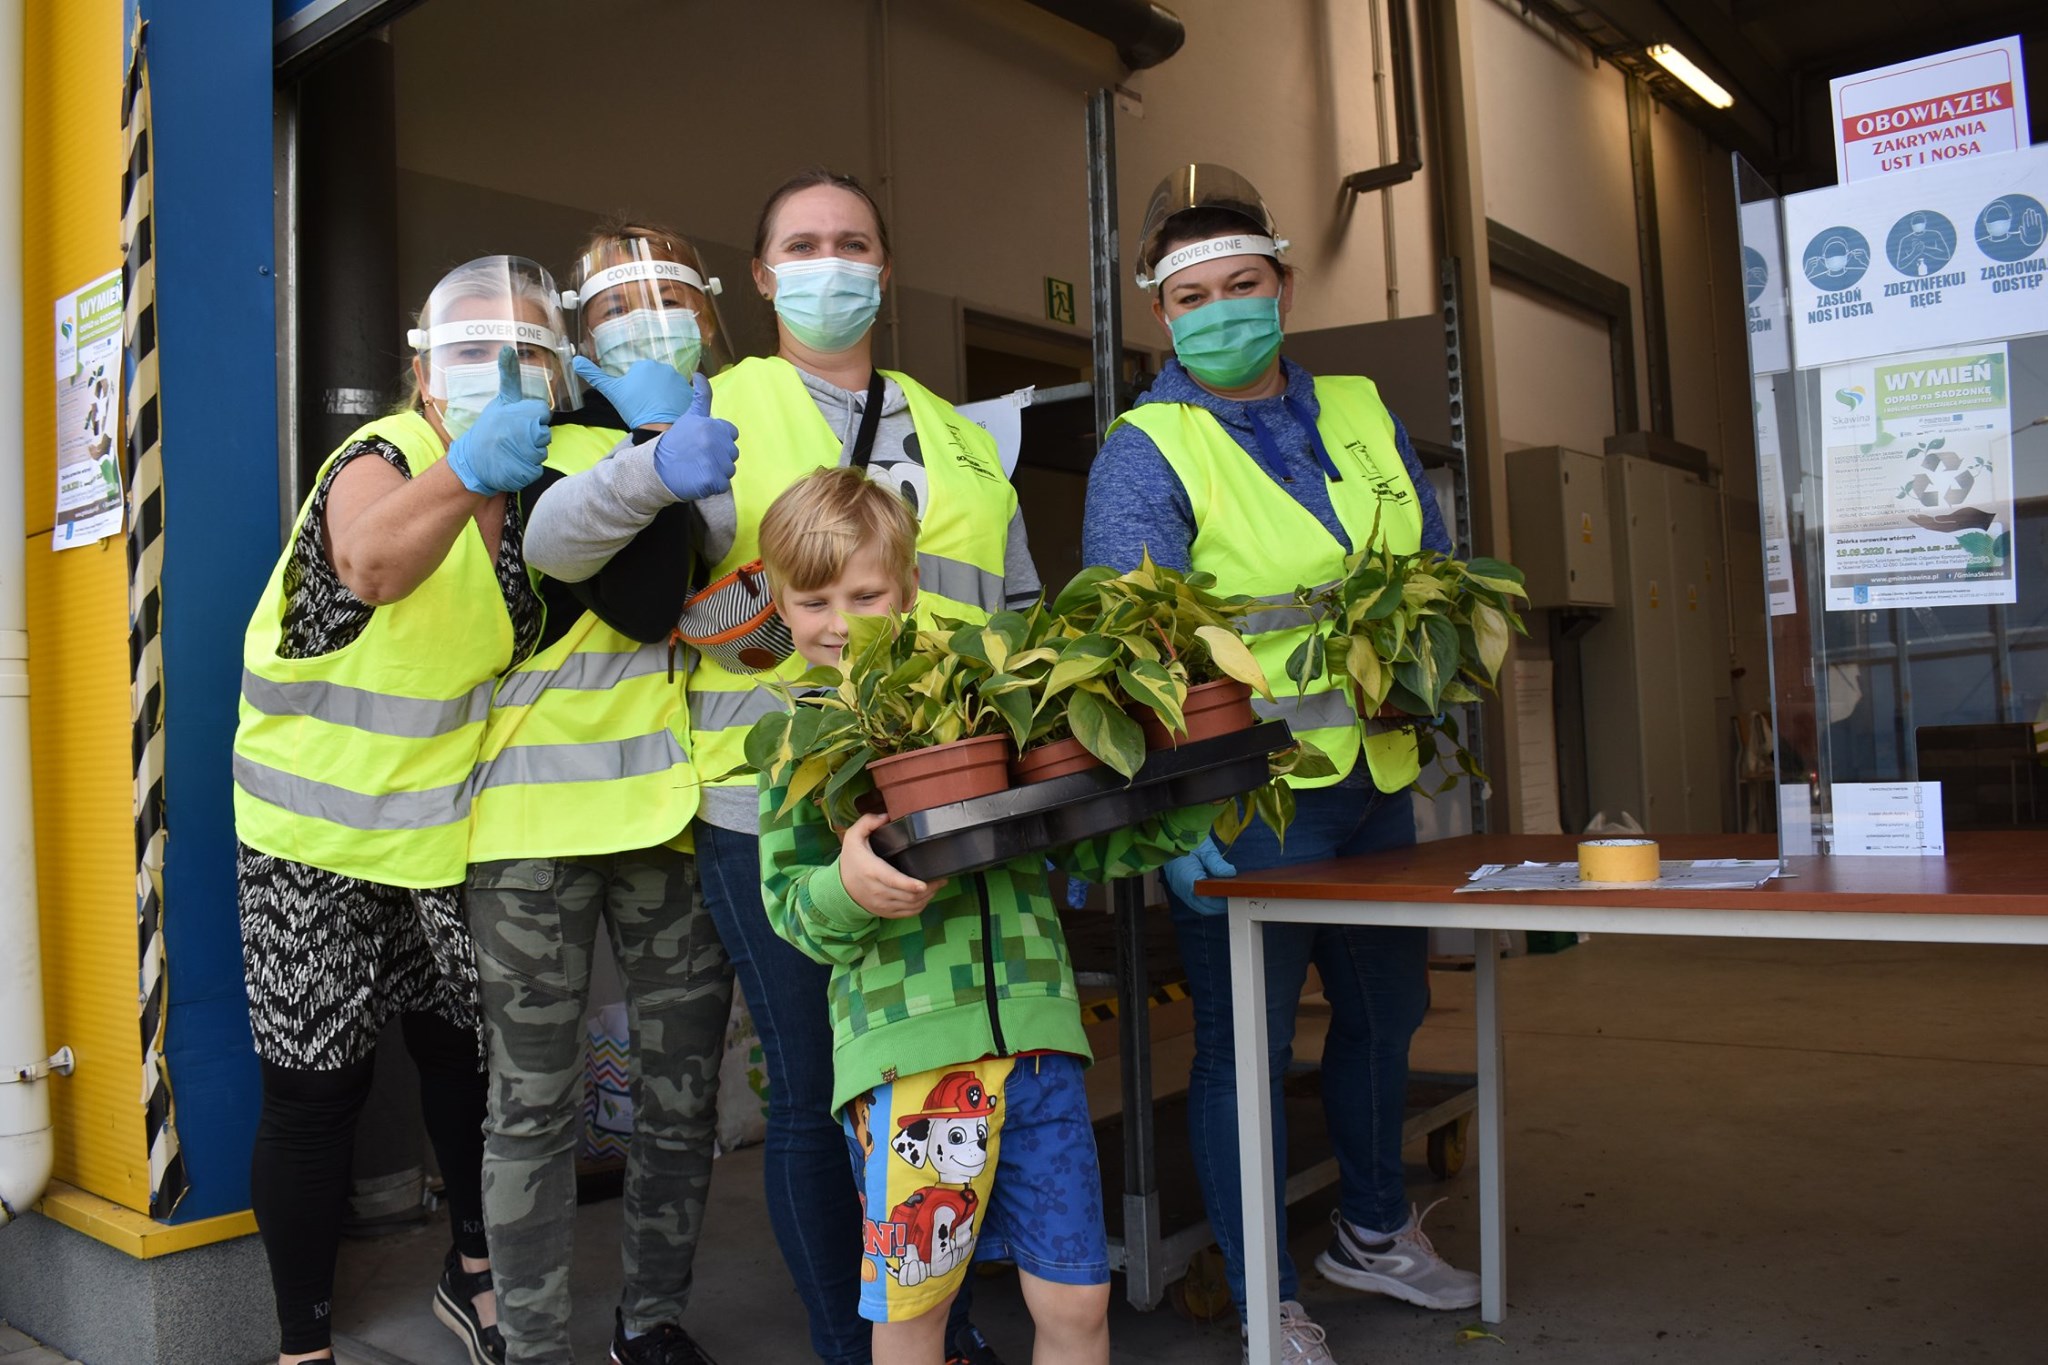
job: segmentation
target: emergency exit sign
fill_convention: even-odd
[[[1072,283],[1051,277],[1044,277],[1046,314],[1050,320],[1061,324],[1074,325],[1076,318],[1074,288]]]

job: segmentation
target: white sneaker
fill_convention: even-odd
[[[1316,1266],[1326,1278],[1345,1287],[1383,1294],[1429,1309],[1444,1310],[1471,1308],[1480,1302],[1480,1284],[1478,1275],[1452,1267],[1438,1255],[1420,1224],[1442,1199],[1413,1215],[1407,1225],[1384,1240],[1367,1240],[1338,1213],[1332,1214],[1336,1231],[1329,1248],[1317,1257]]]
[[[1288,1300],[1279,1304],[1281,1335],[1280,1365],[1336,1365],[1335,1358],[1327,1348],[1324,1330],[1310,1318],[1304,1307],[1298,1301]],[[1250,1358],[1247,1344],[1244,1358],[1248,1365]]]

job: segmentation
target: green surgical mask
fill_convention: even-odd
[[[1260,377],[1279,352],[1283,336],[1277,295],[1215,300],[1172,319],[1170,327],[1176,355],[1188,372],[1203,384],[1218,389],[1240,389]]]

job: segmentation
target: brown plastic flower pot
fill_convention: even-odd
[[[1181,743],[1209,739],[1247,729],[1259,722],[1251,706],[1252,688],[1231,678],[1190,687],[1184,704],[1183,715],[1187,728],[1185,734],[1175,734],[1148,707],[1134,710],[1149,749],[1175,748]]]
[[[1023,786],[1103,766],[1102,760],[1086,749],[1078,738],[1070,737],[1027,750],[1010,764],[1014,786]]]
[[[886,813],[892,821],[923,810],[1005,791],[1009,786],[1009,738],[998,733],[871,760],[866,767],[886,802]]]

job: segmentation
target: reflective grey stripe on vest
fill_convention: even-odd
[[[1313,730],[1346,727],[1356,724],[1358,715],[1345,690],[1337,689],[1300,697],[1285,693],[1278,694],[1276,700],[1270,701],[1255,696],[1252,700],[1253,709],[1260,718],[1285,720],[1296,734]]]
[[[992,614],[1002,609],[1004,581],[1001,575],[990,573],[972,564],[919,551],[920,589],[960,602],[979,606]]]
[[[1258,597],[1259,601],[1276,609],[1251,613],[1239,620],[1240,634],[1251,636],[1311,625],[1315,619],[1313,612],[1294,606],[1296,593],[1289,592]],[[1320,593],[1335,585],[1334,581],[1309,589],[1315,593]]]
[[[464,696],[441,701],[395,696],[337,683],[310,680],[285,683],[265,679],[244,668],[241,694],[257,711],[274,716],[304,716],[370,733],[403,738],[435,738],[486,718],[493,681],[479,684]]]
[[[233,780],[249,795],[297,815],[321,819],[353,829],[373,831],[433,829],[466,819],[470,802],[470,779],[444,787],[373,795],[292,774],[235,754],[232,760]]]
[[[689,699],[690,717],[693,730],[704,732],[750,727],[761,718],[783,707],[780,698],[773,692],[760,686],[741,691],[706,690],[691,694]]]
[[[573,653],[555,669],[522,671],[507,675],[498,689],[494,704],[500,708],[532,705],[547,688],[589,691],[603,690],[648,674],[666,672],[668,666],[666,645],[645,645],[630,652],[601,652]]]
[[[574,782],[596,782],[644,776],[665,771],[686,760],[685,751],[670,732],[662,731],[618,741],[512,746],[480,768],[478,790],[517,785]]]

